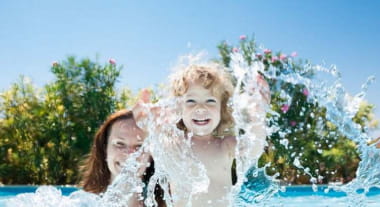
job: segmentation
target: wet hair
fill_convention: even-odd
[[[83,165],[80,166],[81,178],[80,186],[84,188],[82,190],[93,193],[98,194],[102,193],[106,191],[111,179],[111,173],[108,167],[106,160],[107,155],[106,152],[109,137],[113,124],[117,122],[126,120],[133,119],[133,115],[132,111],[126,110],[120,110],[110,115],[106,120],[100,127],[97,132],[94,138],[90,153],[85,160]],[[165,206],[165,202],[163,200],[163,191],[161,187],[157,184],[154,192],[156,200],[159,206]],[[142,181],[146,184],[148,183],[150,178],[154,173],[154,161],[152,161],[151,165],[147,168],[143,176]]]
[[[205,89],[209,89],[213,95],[221,98],[221,119],[218,125],[215,130],[215,136],[223,136],[231,133],[226,133],[226,130],[230,128],[233,124],[232,109],[228,105],[228,99],[232,96],[233,92],[233,87],[231,79],[225,69],[225,68],[215,63],[211,63],[206,65],[198,65],[194,64],[190,65],[174,74],[171,78],[171,87],[173,95],[177,97],[183,96],[187,91],[191,83],[198,83],[202,85]],[[187,131],[186,127],[182,119],[177,123],[177,127],[182,130]]]
[[[113,124],[118,121],[123,120],[133,119],[133,115],[131,111],[125,110],[121,110],[109,116],[105,122],[101,125],[94,137],[93,143],[89,154],[83,164],[80,168],[81,175],[81,179],[80,186],[82,186],[84,191],[98,194],[106,191],[107,187],[110,183],[111,173],[107,165],[106,159],[107,157],[106,151],[108,142],[108,138],[110,134],[111,130]]]

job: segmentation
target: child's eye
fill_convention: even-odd
[[[185,103],[190,104],[194,104],[195,102],[195,100],[193,99],[187,99],[185,102]]]
[[[206,103],[216,103],[216,100],[214,99],[207,99]]]

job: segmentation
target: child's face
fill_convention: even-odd
[[[126,120],[121,120],[117,121],[112,125],[108,140],[107,149],[107,165],[111,173],[111,180],[117,176],[120,172],[122,167],[122,163],[127,159],[130,154],[137,151],[141,146],[143,142],[145,136],[143,131],[138,127],[133,119]]]
[[[182,115],[183,121],[187,129],[195,135],[200,136],[211,135],[218,125],[220,121],[221,117],[221,101],[220,97],[214,96],[209,89],[204,88],[201,84],[192,82],[183,97],[184,97],[182,108]]]

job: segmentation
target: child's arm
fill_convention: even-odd
[[[251,161],[256,160],[260,157],[263,152],[266,145],[266,112],[270,102],[270,94],[269,85],[261,75],[258,75],[256,81],[256,87],[249,89],[249,93],[245,93],[238,95],[241,96],[235,99],[240,100],[234,104],[234,110],[238,110],[238,117],[234,117],[238,123],[234,123],[241,129],[245,132],[238,137],[232,137],[234,136],[225,137],[223,141],[223,149],[228,152],[229,155],[244,162],[251,160]]]
[[[170,124],[174,126],[178,118],[176,115],[176,109],[174,105],[162,105],[154,104],[150,103],[150,96],[151,94],[149,90],[145,89],[141,92],[138,101],[132,110],[134,118],[139,127],[143,130],[147,132],[148,130],[148,125],[154,124],[155,128],[154,132],[157,133],[161,132],[163,125],[167,125]]]
[[[150,94],[149,90],[145,89],[141,91],[138,102],[135,105],[132,110],[133,116],[136,123],[138,123],[138,126],[144,130],[145,132],[147,126],[144,124],[147,118],[147,116],[150,111],[150,109],[145,105],[149,103],[150,99]]]
[[[250,93],[241,98],[246,100],[247,105],[242,107],[241,109],[245,115],[244,119],[239,121],[246,122],[243,129],[246,133],[240,139],[239,148],[238,148],[240,156],[246,157],[250,159],[258,159],[263,152],[266,144],[266,135],[267,137],[266,128],[266,113],[269,106],[270,100],[270,94],[269,85],[261,75],[258,74],[256,87],[251,89]]]
[[[380,137],[379,137],[375,139],[370,141],[369,143],[368,141],[368,145],[371,145],[376,144],[376,148],[380,148]]]
[[[257,101],[257,105],[251,109],[250,117],[252,121],[252,127],[250,130],[250,132],[256,135],[255,149],[252,151],[256,152],[254,156],[256,157],[254,158],[259,158],[263,152],[266,144],[266,138],[267,134],[266,129],[266,115],[270,102],[270,91],[269,86],[266,80],[260,75],[258,75],[257,80],[257,84],[258,86],[256,90],[258,90],[260,97],[254,99],[258,100]]]
[[[266,80],[260,75],[258,75],[258,81],[257,79],[258,86],[257,90],[258,90],[261,97],[258,100],[258,104],[253,109],[253,114],[252,112],[253,117],[251,116],[253,123],[252,127],[251,132],[253,132],[258,140],[255,151],[257,152],[257,157],[258,157],[263,153],[265,145],[266,145],[266,138],[267,134],[266,129],[266,115],[270,102],[270,91],[269,86]]]

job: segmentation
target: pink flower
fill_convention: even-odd
[[[274,56],[276,57],[272,57],[272,63],[273,63],[277,61],[278,61],[278,57]]]
[[[309,94],[309,92],[307,88],[304,88],[302,92],[305,96],[308,96]]]
[[[270,54],[272,51],[269,49],[265,49],[263,50],[264,54]]]
[[[290,121],[290,125],[294,127],[295,126],[297,125],[297,122],[295,121]]]
[[[297,52],[292,52],[291,55],[291,57],[296,57],[298,55]]]
[[[239,52],[239,49],[235,47],[231,50],[236,53]]]
[[[115,65],[116,64],[116,60],[112,58],[111,59],[110,57],[109,62],[111,65]]]
[[[260,59],[262,58],[262,54],[258,53],[255,55],[255,56]]]
[[[58,62],[57,61],[53,61],[52,63],[52,67],[54,67],[58,66]]]
[[[285,104],[281,106],[281,110],[284,114],[285,113],[289,110],[290,106],[287,104]]]
[[[245,40],[246,39],[246,35],[240,35],[239,39],[241,40]]]
[[[281,59],[279,60],[285,60],[287,57],[287,55],[283,54],[281,54],[279,58]]]

